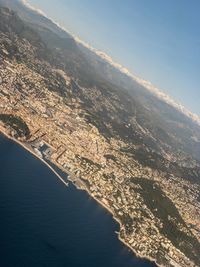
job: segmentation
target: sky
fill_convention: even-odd
[[[155,86],[175,99],[193,112],[200,116],[200,8],[200,0],[169,0],[165,1],[155,0],[51,0],[27,0],[30,4],[42,10],[50,17],[82,40],[99,50],[103,51],[109,55],[117,62],[129,69],[131,73],[151,82]]]

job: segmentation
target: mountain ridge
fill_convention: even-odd
[[[69,173],[94,197],[107,206],[121,223],[119,237],[142,257],[150,257],[162,266],[176,266],[171,258],[185,267],[199,266],[199,259],[198,255],[200,235],[198,213],[199,207],[200,147],[200,127],[191,120],[171,106],[160,100],[142,86],[121,74],[121,72],[96,56],[82,46],[68,38],[61,38],[49,29],[49,25],[47,20],[47,27],[42,27],[40,18],[38,24],[29,17],[28,22],[21,19],[17,13],[8,8],[0,8],[0,37],[1,65],[0,93],[1,103],[0,108],[1,118],[5,131],[29,144],[35,151],[40,150],[41,143],[45,143],[50,149],[44,154],[58,167]],[[23,16],[32,16],[31,12]],[[44,152],[42,148],[40,154]]]
[[[54,21],[49,17],[41,10],[36,8],[30,4],[27,0],[17,0],[19,1],[28,8],[33,10],[34,12],[38,12],[41,16],[45,16],[48,19],[54,24],[69,35],[79,44],[83,45],[94,53],[101,59],[105,61],[118,70],[132,79],[136,82],[143,86],[153,94],[160,99],[171,105],[179,111],[181,112],[200,126],[200,117],[196,114],[191,111],[178,101],[175,100],[170,96],[152,84],[151,82],[137,76],[130,72],[127,68],[123,66],[119,63],[115,62],[109,55],[104,52],[93,47],[82,40],[77,36],[73,35],[73,33],[71,33],[66,29],[59,24]]]

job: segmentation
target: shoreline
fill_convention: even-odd
[[[111,214],[113,219],[119,224],[119,232],[116,232],[119,240],[127,247],[132,251],[130,252],[133,252],[136,257],[146,260],[150,260],[149,261],[156,264],[157,266],[164,267],[163,265],[157,265],[159,264],[155,261],[156,260],[150,257],[146,257],[142,256],[133,249],[128,242],[125,241],[120,235],[120,229],[124,227],[123,226],[120,220],[117,218],[116,217],[111,209],[98,199],[92,195],[89,191],[85,189],[85,190],[89,195],[90,196],[97,202],[98,202],[100,206],[104,206],[102,207],[104,208]],[[80,188],[76,188],[80,190],[82,189]]]
[[[12,137],[4,130],[3,130],[1,126],[0,127],[0,134],[2,134],[8,138],[10,140],[11,140],[21,146],[26,150],[29,152],[35,157],[40,160],[49,168],[50,168],[53,173],[58,177],[61,182],[65,184],[65,186],[68,186],[67,182],[49,165],[44,159],[40,157],[35,153],[34,152],[34,151],[20,141]]]
[[[159,265],[156,261],[156,260],[150,257],[148,257],[142,256],[131,247],[129,243],[124,240],[120,235],[120,231],[123,226],[121,222],[118,218],[115,217],[115,215],[110,207],[109,207],[94,196],[92,195],[86,187],[84,188],[78,187],[70,178],[66,178],[76,187],[77,190],[83,190],[88,193],[89,196],[93,199],[102,207],[108,212],[110,213],[112,217],[119,225],[119,232],[117,232],[118,239],[129,249],[132,251],[135,256],[142,259],[147,260],[151,262],[156,264],[159,267],[164,267],[163,265]],[[26,151],[30,152],[33,156],[42,161],[57,177],[64,185],[68,187],[69,186],[67,182],[48,164],[45,160],[37,155],[34,151],[34,150],[25,145],[24,143],[9,135],[4,128],[0,125],[0,134],[4,135],[5,137],[23,147]],[[73,176],[75,176],[69,172],[68,173],[58,166],[57,166],[61,171],[65,172],[68,177]]]

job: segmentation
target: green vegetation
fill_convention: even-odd
[[[96,163],[89,159],[84,157],[81,157],[81,161],[82,160],[88,164],[90,165],[94,165],[99,168],[101,168],[101,165]]]
[[[112,180],[116,179],[115,175],[113,173],[107,174],[103,173],[103,176],[102,176],[104,180]]]
[[[105,154],[104,156],[107,160],[111,160],[115,162],[117,162],[117,159],[114,155],[110,154]]]
[[[164,235],[172,242],[174,246],[181,250],[186,256],[192,259],[196,262],[200,263],[199,259],[198,254],[200,250],[200,245],[198,241],[192,234],[187,227],[184,221],[180,215],[177,209],[173,203],[166,195],[158,185],[153,181],[143,178],[132,178],[131,181],[132,183],[140,185],[141,189],[135,189],[142,197],[144,201],[148,208],[149,208],[156,218],[159,218],[163,225],[159,230]]]
[[[89,123],[98,128],[99,131],[108,141],[111,136],[112,136],[111,131],[105,124],[101,119],[101,118],[89,112],[87,112],[89,113],[85,115],[85,121],[86,119],[87,123]]]
[[[88,164],[89,166],[96,167],[98,170],[101,169],[101,165],[97,163],[96,163],[89,159],[84,157],[76,156],[80,161],[81,159],[81,164],[84,165]]]
[[[0,114],[0,121],[1,121],[6,124],[5,125],[10,127],[14,130],[15,130],[18,137],[24,137],[28,138],[30,135],[30,131],[28,127],[24,121],[19,117],[13,115],[7,114]]]

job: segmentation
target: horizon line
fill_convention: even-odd
[[[132,79],[139,84],[143,86],[146,90],[150,92],[159,99],[170,105],[186,116],[191,119],[200,126],[200,116],[193,112],[178,100],[175,99],[161,89],[160,89],[155,86],[149,81],[136,75],[129,71],[129,69],[117,62],[113,60],[113,58],[102,50],[97,49],[91,45],[89,43],[82,40],[76,35],[71,32],[65,27],[63,26],[58,22],[54,20],[49,16],[42,10],[33,6],[33,5],[29,3],[29,0],[19,0],[21,3],[29,9],[48,19],[54,24],[66,33],[70,35],[76,42],[82,45],[87,48],[94,53],[101,59],[105,61],[125,75]]]

